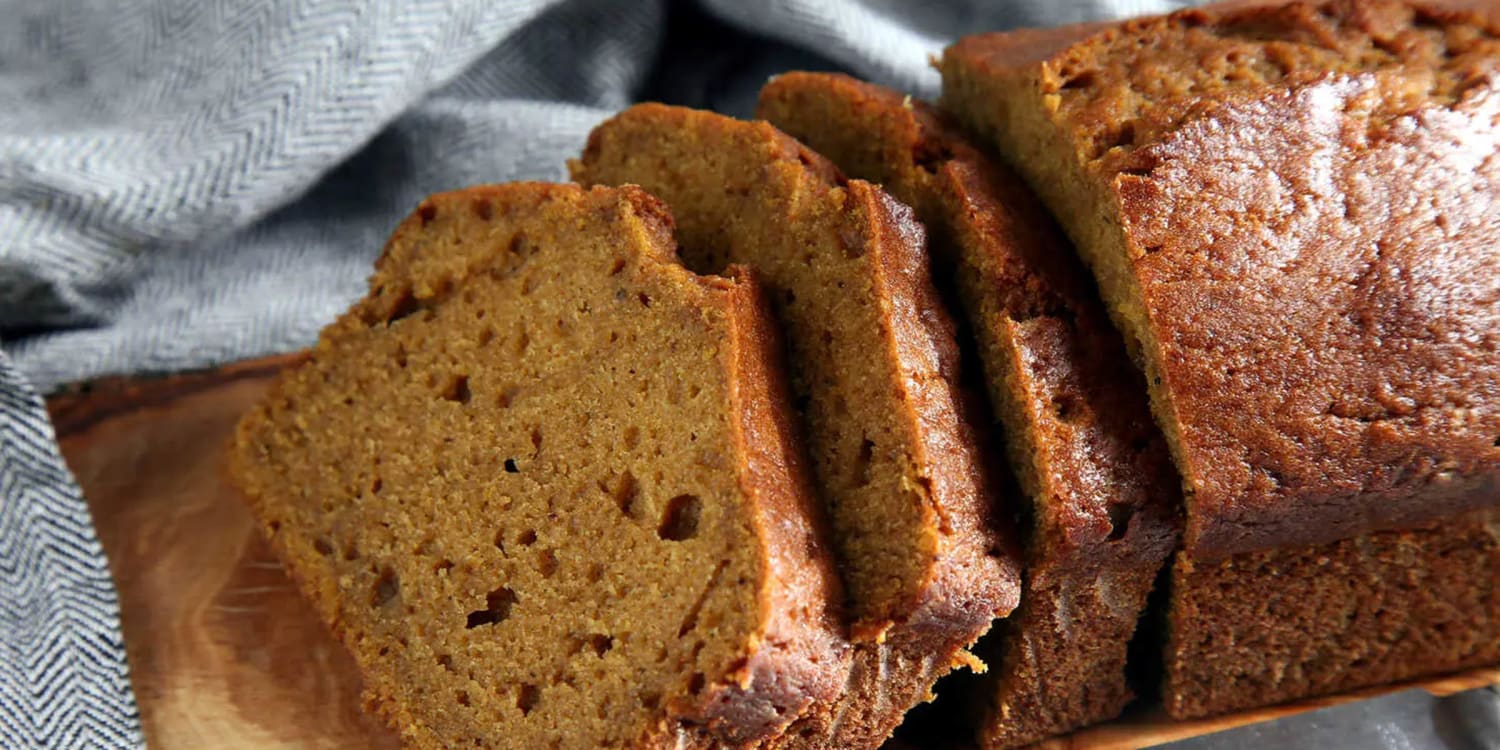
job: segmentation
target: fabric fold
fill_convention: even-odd
[[[138,712],[130,688],[116,592],[86,504],[61,455],[43,402],[13,367],[8,357],[0,352],[0,739],[5,747],[139,747],[142,741]]]

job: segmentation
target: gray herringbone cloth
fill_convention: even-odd
[[[104,375],[182,370],[302,347],[358,294],[386,233],[424,193],[482,182],[558,177],[594,122],[633,100],[649,97],[742,113],[768,74],[792,67],[838,68],[930,96],[938,84],[926,57],[963,32],[1164,10],[1172,0],[1032,0],[908,3],[901,0],[702,0],[701,4],[619,0],[0,0],[0,431],[0,748],[126,748],[142,742],[118,625],[115,594],[82,497],[61,460],[39,396],[64,383]]]

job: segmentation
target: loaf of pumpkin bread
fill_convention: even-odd
[[[415,748],[613,748],[751,747],[779,735],[791,721],[834,698],[847,679],[849,652],[838,617],[840,596],[788,401],[776,329],[753,278],[737,269],[727,278],[692,275],[675,259],[671,216],[643,190],[522,183],[432,195],[398,228],[377,264],[368,295],[323,332],[308,361],[290,369],[239,426],[230,454],[230,471],[288,570],[354,655],[366,681],[368,706]]]
[[[1201,715],[1496,660],[1500,623],[1493,587],[1495,529],[1484,512],[1500,503],[1500,166],[1499,34],[1483,19],[1389,0],[1352,0],[1192,11],[1112,25],[968,37],[945,51],[943,105],[996,146],[1052,209],[1094,272],[1108,306],[1148,378],[1153,408],[1184,480],[1185,545],[1173,573],[1165,701],[1176,716]]]

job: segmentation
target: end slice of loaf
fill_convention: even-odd
[[[670,214],[640,188],[584,190],[572,185],[520,183],[433,195],[398,227],[377,264],[368,295],[324,332],[309,361],[289,371],[237,428],[229,468],[286,566],[357,659],[366,679],[368,704],[416,748],[746,747],[775,736],[811,706],[831,700],[846,678],[849,654],[836,617],[839,591],[789,411],[774,325],[752,279],[694,276],[675,260]]]
[[[832,160],[848,174],[876,182],[915,210],[928,229],[936,273],[952,278],[978,349],[991,402],[1006,431],[1013,466],[1030,504],[1031,527],[1026,552],[1027,579],[1019,607],[992,648],[1000,656],[983,683],[980,743],[989,749],[1020,746],[1117,716],[1133,696],[1125,676],[1127,649],[1158,572],[1174,546],[1179,482],[1160,434],[1151,419],[1143,379],[1134,370],[1085,270],[1047,213],[1015,175],[983,154],[935,109],[896,92],[840,75],[791,72],[773,79],[760,93],[759,115]]]
[[[809,747],[875,747],[889,734],[909,707],[928,698],[935,679],[972,658],[964,650],[1018,599],[1018,561],[1008,529],[997,515],[975,438],[960,414],[955,334],[930,282],[921,229],[907,208],[868,182],[841,179],[835,166],[770,126],[677,107],[640,104],[597,127],[572,173],[581,183],[641,184],[671,205],[679,223],[682,252],[690,268],[715,270],[727,262],[746,263],[761,273],[787,334],[794,389],[806,420],[813,465],[832,519],[861,645],[846,694],[821,717],[792,728],[790,744]]]
[[[1497,30],[1480,19],[1389,0],[1354,0],[1192,11],[1095,28],[964,38],[944,53],[944,103],[972,128],[987,135],[1038,191],[1075,241],[1150,379],[1153,407],[1184,477],[1186,517],[1181,573],[1219,565],[1291,572],[1316,564],[1309,551],[1393,530],[1445,528],[1443,520],[1500,503],[1500,279],[1500,162],[1486,157],[1500,147]],[[1357,628],[1295,634],[1275,628],[1278,621],[1304,621],[1341,629],[1348,624],[1305,617],[1318,600],[1266,597],[1264,580],[1247,573],[1244,586],[1221,593],[1241,608],[1193,606],[1236,576],[1178,575],[1171,610],[1174,645],[1168,663],[1168,709],[1194,716],[1321,692],[1329,685],[1309,676],[1335,656],[1326,651],[1385,653]],[[1276,646],[1236,667],[1185,655],[1226,647],[1212,633],[1252,633],[1277,631]],[[1400,657],[1409,675],[1458,665],[1452,645],[1467,633],[1448,634]],[[1359,658],[1349,661],[1344,688],[1380,681],[1394,672]],[[1371,583],[1372,588],[1400,589],[1398,579]],[[1255,623],[1226,619],[1249,612],[1259,612]],[[1202,647],[1185,648],[1181,638],[1204,638]]]

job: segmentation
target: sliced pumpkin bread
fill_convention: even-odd
[[[572,165],[574,178],[586,184],[640,184],[673,206],[686,264],[702,272],[741,262],[758,270],[786,332],[794,391],[806,423],[814,473],[829,508],[859,645],[849,686],[837,704],[792,728],[786,744],[804,747],[878,747],[912,705],[930,697],[932,682],[956,666],[973,662],[964,649],[1017,604],[1019,575],[1017,556],[1005,517],[1000,519],[974,434],[963,418],[954,331],[930,281],[922,231],[907,208],[867,181],[844,180],[832,164],[766,123],[738,121],[717,114],[661,105],[637,105],[596,128],[581,159]]]
[[[751,276],[733,268],[730,279],[695,275],[677,263],[667,209],[643,191],[520,182],[430,196],[398,227],[376,266],[368,295],[323,332],[308,360],[285,373],[262,403],[242,420],[230,452],[230,472],[287,568],[355,656],[366,680],[368,705],[416,748],[741,747],[766,742],[813,705],[832,701],[848,675],[848,651],[838,618],[839,591],[788,403],[774,323]]]
[[[933,107],[894,91],[836,74],[790,73],[775,77],[761,92],[758,115],[832,160],[849,175],[874,181],[914,209],[928,229],[935,271],[952,279],[977,347],[992,405],[1005,430],[1012,466],[1028,499],[1031,525],[1026,543],[1025,583],[1019,608],[990,639],[1000,656],[981,684],[979,734],[984,748],[1016,747],[1117,716],[1133,696],[1125,672],[1128,647],[1156,576],[1174,546],[1179,481],[1149,411],[1143,379],[1135,372],[1084,268],[1048,214],[1013,173],[986,156]]]

